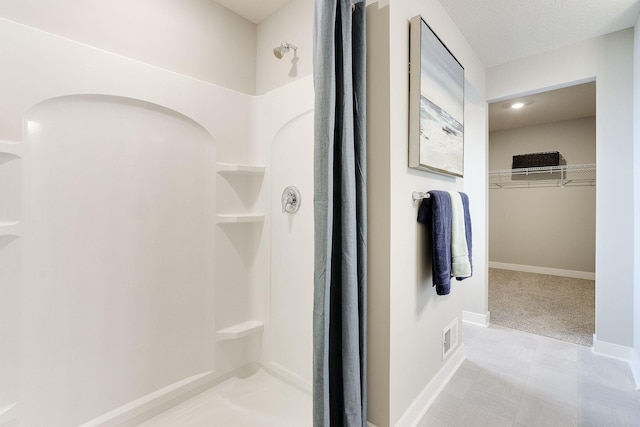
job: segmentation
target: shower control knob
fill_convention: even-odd
[[[296,213],[300,207],[301,201],[300,191],[297,187],[293,186],[289,186],[284,189],[281,197],[282,211],[284,213]]]

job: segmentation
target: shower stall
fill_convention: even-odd
[[[302,417],[291,421],[292,425],[311,423],[311,389],[313,266],[313,85],[310,75],[259,96],[251,96],[135,61],[5,20],[0,20],[0,40],[21,40],[21,49],[0,49],[2,70],[0,129],[0,421],[0,426],[138,425],[179,402],[205,391],[236,388],[240,398],[253,394],[245,388],[288,387],[304,397],[295,403]],[[232,401],[225,416],[260,417]],[[281,57],[296,46],[283,43],[278,52]],[[295,197],[284,191],[295,186]]]

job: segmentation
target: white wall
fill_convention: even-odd
[[[268,149],[266,178],[269,183],[267,220],[270,261],[270,276],[269,307],[269,321],[265,329],[265,345],[262,360],[264,365],[310,392],[312,379],[313,263],[314,259],[313,248],[313,118],[314,96],[312,77],[308,76],[274,90],[256,99],[258,108],[254,113],[258,118],[258,127],[263,140]],[[281,198],[283,190],[290,185],[298,187],[301,196],[298,213],[293,214],[282,212]]]
[[[53,154],[42,156],[36,147],[59,148],[60,160],[85,164],[74,150],[61,142],[39,145],[32,141],[21,154],[21,162],[28,166],[25,205],[19,227],[12,232],[22,241],[27,275],[18,281],[11,272],[11,287],[1,290],[20,310],[20,318],[10,323],[14,332],[19,329],[20,363],[20,410],[25,424],[67,425],[79,423],[192,373],[180,370],[187,365],[196,370],[209,369],[221,353],[211,358],[217,325],[210,280],[202,277],[203,293],[174,295],[175,286],[154,294],[154,298],[144,298],[142,290],[162,282],[139,262],[128,280],[137,277],[137,286],[123,286],[126,281],[111,276],[112,283],[107,284],[98,280],[81,286],[79,273],[94,271],[105,262],[118,260],[117,256],[98,255],[79,262],[75,274],[64,261],[52,262],[44,258],[63,255],[88,234],[97,202],[64,210],[58,224],[66,224],[67,217],[79,220],[77,229],[61,227],[60,231],[66,230],[65,238],[43,241],[55,228],[39,232],[40,210],[37,204],[46,202],[43,195],[34,191],[47,175]],[[5,20],[0,20],[1,59],[3,64],[1,93],[4,111],[0,120],[0,139],[12,139],[21,147],[23,119],[32,106],[49,99],[71,94],[102,94],[137,99],[191,118],[208,137],[216,155],[223,154],[226,160],[241,161],[251,135],[247,126],[229,126],[229,123],[246,122],[250,111],[249,96],[95,49]],[[123,242],[122,251],[139,250],[146,254],[160,254],[168,258],[162,263],[183,262],[167,246],[145,251],[154,246],[141,237]],[[150,167],[161,159],[176,159],[153,169],[170,171],[184,152],[179,144],[173,148],[167,147],[148,157],[145,164]],[[144,223],[157,230],[147,230],[163,241],[175,231],[167,222],[179,225],[184,218],[164,218],[162,227],[151,221]],[[119,245],[107,239],[132,238],[131,229],[124,227],[104,236],[104,250],[113,250]],[[131,171],[152,172],[142,166],[122,169],[109,180],[130,189],[123,180],[130,178]],[[14,241],[0,249],[0,263],[17,263]],[[210,180],[216,157],[197,155],[209,163],[201,176],[203,184]],[[107,313],[107,300],[117,295],[123,300],[140,304],[115,304],[119,308]],[[98,369],[96,353],[119,363],[107,363],[110,369]],[[87,191],[86,201],[91,200],[93,187],[86,186],[75,192],[61,192],[67,197]],[[203,303],[198,310],[189,304],[181,305],[187,295]],[[43,207],[45,220],[65,204]],[[121,158],[122,149],[114,157],[130,160],[149,153],[144,150]],[[162,329],[161,313],[170,314],[172,327]],[[12,340],[2,341],[3,353],[13,354]],[[242,315],[261,318],[265,310],[243,311]],[[148,316],[159,316],[156,328],[147,327]],[[104,191],[105,213],[109,212],[109,187]],[[91,153],[112,154],[107,144]],[[114,204],[122,203],[125,191],[115,194]],[[71,181],[75,186],[90,182],[88,177]],[[232,360],[234,364],[254,360],[243,356]],[[168,358],[175,362],[171,370],[162,367]],[[49,65],[45,68],[34,66],[34,58]],[[127,119],[119,118],[111,123],[114,129]],[[200,231],[212,236],[212,228],[204,225]],[[16,398],[16,389],[7,394],[2,383],[3,399],[9,394]],[[208,354],[208,362],[201,364],[195,359]],[[11,48],[14,40],[20,40],[20,49]],[[76,410],[70,408],[81,399],[85,399]],[[176,340],[183,342],[179,345],[162,346]],[[180,88],[176,91],[157,90],[165,87]],[[210,260],[201,266],[211,272]],[[162,190],[148,192],[161,198]],[[235,280],[235,285],[240,288],[248,285]],[[147,376],[142,364],[154,372]],[[114,267],[108,274],[126,270]],[[172,184],[167,184],[163,189],[171,193]],[[190,279],[182,273],[177,281]],[[177,176],[190,176],[174,169]],[[178,354],[189,355],[186,363]],[[78,378],[71,383],[64,375]],[[54,249],[42,252],[49,243]],[[90,370],[92,375],[82,375],[83,370]],[[70,165],[67,171],[70,177],[74,169]],[[63,259],[80,259],[80,255]],[[68,237],[76,242],[63,241]]]
[[[18,2],[11,0],[0,0],[0,16],[70,39],[169,70],[249,94],[254,94],[256,85],[256,25],[209,0],[137,0],[133,2],[124,0],[102,1],[68,0],[23,0]]]
[[[107,2],[75,0],[26,0],[22,1],[0,0],[0,16],[74,40],[150,64],[248,94],[261,94],[312,74],[313,26],[313,0],[292,0],[257,25],[243,18],[212,1],[206,0],[140,0],[133,2],[118,0]],[[298,47],[296,56],[291,52],[281,59],[277,59],[271,51],[282,42],[286,41]]]
[[[442,330],[456,318],[461,322],[464,303],[473,293],[486,303],[486,254],[484,232],[486,217],[486,105],[484,97],[485,69],[438,1],[406,0],[385,4],[372,2],[368,7],[368,113],[369,281],[369,334],[370,350],[369,373],[370,422],[380,426],[405,425],[419,421],[425,408],[434,394],[437,382],[446,366],[442,359]],[[408,169],[408,67],[409,19],[418,14],[422,15],[465,68],[465,179]],[[426,234],[423,226],[416,221],[418,205],[413,204],[411,196],[413,190],[427,191],[436,189],[465,191],[469,194],[474,228],[474,261],[476,275],[466,281],[452,283],[451,295],[437,296],[432,286],[430,262],[426,258]],[[484,314],[487,310],[485,305],[479,311]]]
[[[595,187],[580,187],[517,188],[495,189],[489,190],[489,260],[493,262],[591,273],[595,273]],[[490,133],[489,152],[489,170],[511,170],[513,155],[549,151],[559,151],[569,164],[580,164],[595,163],[596,151],[595,138],[596,134],[595,117],[591,117],[498,131]]]
[[[38,10],[32,3],[7,6],[7,15],[18,14],[32,25],[41,25],[47,31],[62,33],[67,39],[0,18],[0,33],[7,46],[0,48],[3,64],[0,139],[13,140],[18,144],[0,144],[1,174],[11,175],[0,186],[3,208],[0,214],[0,279],[9,285],[2,293],[3,311],[0,386],[0,407],[16,402],[19,382],[22,393],[20,407],[26,422],[38,423],[41,416],[51,425],[76,424],[174,381],[180,367],[216,370],[207,374],[216,378],[248,362],[261,361],[307,388],[310,382],[311,299],[312,275],[305,274],[312,262],[313,244],[305,244],[313,222],[308,221],[313,197],[308,180],[312,162],[297,162],[305,176],[290,175],[290,152],[304,152],[308,160],[311,149],[313,90],[311,75],[311,22],[297,22],[297,42],[308,50],[298,58],[301,71],[293,79],[267,49],[274,62],[265,62],[260,70],[270,91],[265,98],[248,96],[255,81],[255,65],[248,76],[234,67],[245,68],[246,53],[255,58],[255,47],[243,42],[255,29],[252,23],[247,34],[239,37],[241,57],[225,48],[226,58],[216,64],[222,72],[232,71],[234,79],[228,80],[226,75],[184,76],[201,67],[183,71],[180,58],[145,57],[117,37],[119,29],[110,26],[91,39],[93,31],[84,32],[84,21],[98,25],[107,21],[100,14],[77,7],[72,17],[54,13],[41,16],[36,12],[47,11],[48,3]],[[160,369],[155,361],[144,370],[132,366],[153,356],[142,349],[121,368],[139,373],[148,380],[136,380],[120,371],[97,369],[96,382],[111,384],[95,394],[85,393],[81,387],[57,389],[67,403],[79,397],[88,399],[79,411],[70,410],[68,405],[50,398],[49,376],[36,375],[39,369],[70,372],[76,362],[90,367],[91,352],[78,352],[75,358],[43,360],[48,351],[30,351],[48,345],[39,313],[51,313],[51,323],[88,323],[72,313],[63,319],[34,288],[35,280],[31,275],[22,286],[19,271],[22,234],[20,199],[12,196],[21,186],[19,178],[24,161],[22,119],[26,111],[37,102],[63,95],[81,93],[106,94],[137,99],[176,110],[201,124],[210,136],[216,152],[207,171],[215,171],[215,161],[267,164],[265,177],[215,177],[218,212],[268,212],[265,224],[220,226],[205,233],[215,237],[215,278],[208,289],[212,293],[197,300],[209,308],[199,311],[172,299],[183,311],[172,315],[177,319],[193,319],[196,313],[204,313],[201,333],[210,338],[191,340],[191,346],[175,345],[176,353],[160,350],[160,359],[180,355],[209,363],[176,364],[176,370]],[[271,222],[269,212],[279,210],[281,188],[270,192],[271,166],[277,167],[280,180],[301,186],[306,207],[294,222]],[[265,339],[216,341],[216,330],[244,320],[267,320],[270,312],[278,317],[278,322],[266,322]],[[236,32],[245,30],[228,11],[215,7],[211,10],[214,34],[208,34],[218,43],[236,39]],[[131,335],[117,333],[107,327],[104,333],[116,340],[148,342],[147,350],[160,344],[159,331],[149,328]],[[307,249],[296,252],[295,271],[273,269],[276,288],[269,290],[270,250],[276,250],[274,261],[282,265],[293,245]],[[172,22],[179,27],[198,27],[189,19],[206,19],[208,11],[182,3],[188,10]],[[281,38],[278,25],[280,11],[293,20],[289,5],[264,21],[263,37]],[[71,37],[132,56],[135,60],[73,42]],[[293,10],[311,17],[312,1],[293,2]],[[170,305],[170,292],[159,293],[151,310]],[[288,304],[289,291],[300,292],[300,305]],[[115,342],[115,357],[131,350],[127,345]],[[18,360],[18,346],[38,357]],[[90,306],[91,301],[78,298],[74,307]],[[80,344],[75,340],[66,340],[65,352]],[[175,43],[189,45],[193,40],[177,36]],[[197,60],[208,61],[210,57],[200,44],[198,52],[206,52]],[[232,30],[215,24],[216,18],[226,21]],[[293,334],[288,326],[298,321],[299,333]],[[114,324],[137,323],[134,316]],[[153,40],[161,47],[166,41],[160,36]],[[105,339],[105,334],[95,334],[95,343]],[[26,374],[18,379],[18,365]],[[6,199],[12,207],[4,213]],[[160,32],[151,24],[144,28]],[[270,248],[270,235],[277,236]],[[12,44],[20,39],[20,50]],[[28,256],[27,261],[34,264],[35,258]],[[7,220],[19,221],[5,226]],[[300,315],[310,322],[297,320]],[[54,333],[64,333],[64,327]],[[210,353],[215,342],[215,354]]]
[[[211,322],[210,312],[217,311],[213,300],[214,246],[209,236],[215,220],[214,175],[210,165],[215,162],[215,145],[208,131],[184,116],[150,103],[103,95],[72,95],[46,101],[31,108],[25,117],[27,132],[25,136],[26,189],[23,279],[21,287],[20,406],[24,408],[21,422],[26,425],[74,425],[164,386],[201,373],[215,370],[213,331],[222,324]]]
[[[634,114],[633,118],[634,126],[634,155],[633,159],[634,171],[634,217],[635,221],[634,228],[634,264],[635,268],[634,275],[634,336],[635,360],[632,366],[637,386],[640,390],[640,277],[640,221],[637,219],[640,218],[640,78],[639,74],[640,66],[640,14],[635,24],[634,41],[634,104],[633,102]]]
[[[633,236],[630,232],[633,226],[633,123],[632,119],[633,83],[632,63],[633,59],[633,29],[628,29],[549,52],[491,68],[487,73],[487,92],[489,100],[498,100],[517,95],[566,86],[571,83],[591,81],[595,76],[597,86],[596,129],[597,188],[596,225],[596,340],[628,348],[633,345]]]
[[[314,0],[291,0],[275,13],[258,24],[257,31],[257,54],[256,93],[260,95],[291,82],[312,74],[313,70],[313,26]],[[292,50],[281,59],[277,59],[272,52],[283,40],[298,47],[295,56]]]

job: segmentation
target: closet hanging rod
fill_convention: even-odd
[[[417,201],[427,198],[430,198],[430,196],[428,192],[423,192],[413,191],[412,195],[412,199],[414,203]]]

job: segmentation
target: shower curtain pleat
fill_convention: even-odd
[[[314,154],[314,209],[315,231],[314,302],[314,354],[313,358],[314,426],[367,426],[366,338],[366,288],[367,284],[366,243],[367,234],[366,213],[366,135],[365,96],[366,84],[365,1],[318,0],[315,4],[314,62],[315,107]]]

